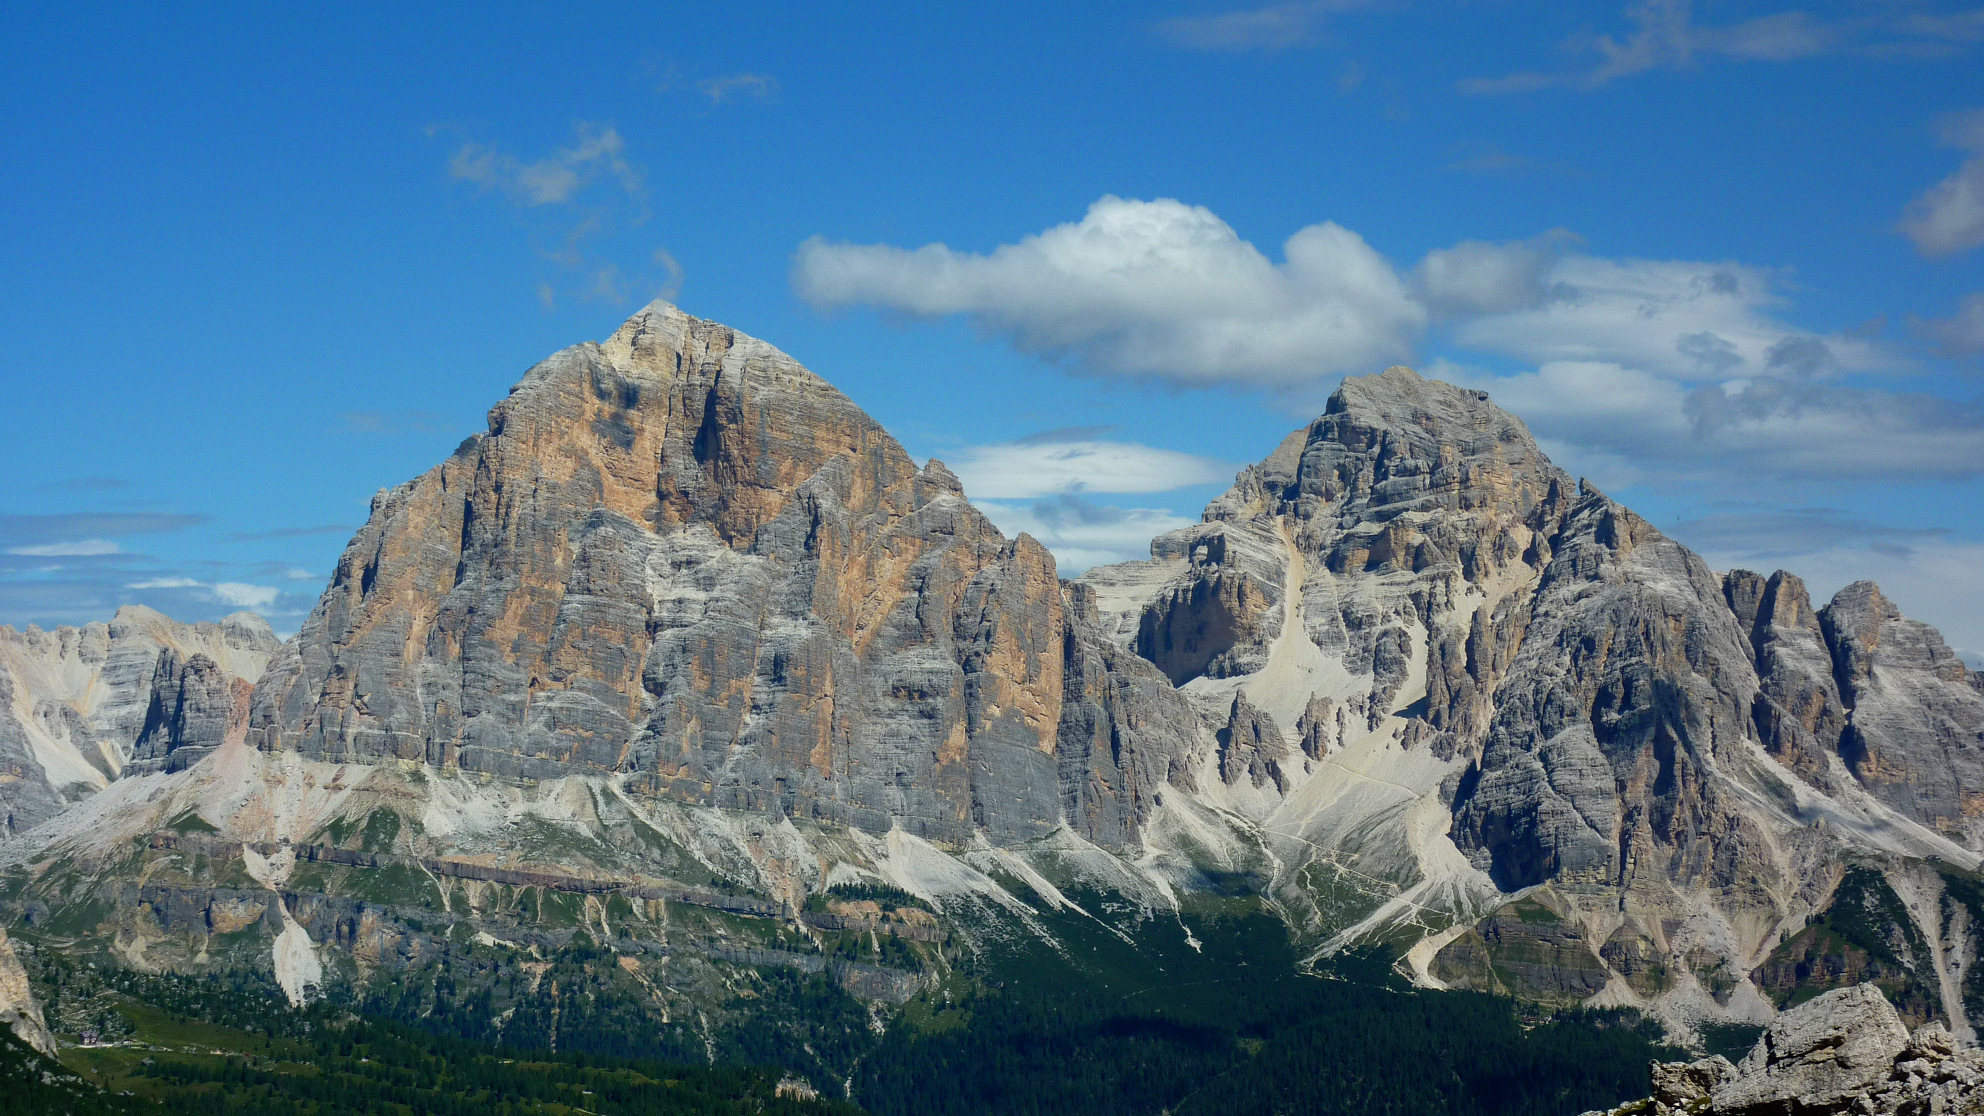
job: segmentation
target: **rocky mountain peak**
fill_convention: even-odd
[[[1521,421],[1490,402],[1487,393],[1423,378],[1409,368],[1393,367],[1378,375],[1347,378],[1329,400],[1324,413],[1303,430],[1291,435],[1266,461],[1245,471],[1233,490],[1208,512],[1221,518],[1245,517],[1253,509],[1310,518],[1329,508],[1338,515],[1358,513],[1391,517],[1410,510],[1499,508],[1521,515],[1547,492],[1551,480],[1571,480],[1548,462]]]
[[[975,831],[1045,833],[1071,812],[1118,842],[1135,822],[1134,789],[1195,739],[1196,727],[1150,721],[1137,772],[1119,766],[1120,747],[1072,761],[1060,753],[1069,677],[1149,670],[1147,664],[1081,665],[1051,556],[1030,537],[1008,540],[963,498],[955,477],[938,462],[920,470],[896,441],[843,395],[770,345],[660,303],[644,308],[603,343],[574,346],[543,361],[490,414],[488,432],[415,481],[384,495],[341,559],[323,599],[255,696],[250,737],[263,748],[341,760],[396,758],[515,777],[624,774],[638,790],[683,800],[963,840]],[[1134,714],[1120,688],[1074,734]]]

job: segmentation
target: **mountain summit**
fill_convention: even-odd
[[[1195,741],[1179,700],[1147,664],[1098,645],[1066,609],[1051,556],[1029,536],[1009,541],[966,501],[955,477],[937,461],[919,469],[895,440],[834,388],[765,343],[656,303],[602,343],[569,348],[534,368],[449,461],[379,498],[298,637],[278,655],[256,696],[250,737],[260,747],[338,763],[404,760],[504,777],[619,776],[632,794],[962,843],[981,833],[997,844],[1042,836],[1064,822],[1113,847],[1129,841],[1171,768],[1187,760]]]

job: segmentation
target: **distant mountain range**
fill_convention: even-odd
[[[1187,528],[1154,539],[1150,558],[1063,580],[1038,541],[1001,535],[939,461],[920,465],[848,398],[767,344],[657,302],[601,343],[571,347],[536,365],[446,462],[378,497],[300,633],[279,645],[259,617],[185,626],[136,608],[101,626],[0,633],[3,909],[16,936],[150,970],[268,972],[296,1000],[394,983],[465,989],[580,937],[616,953],[618,977],[670,1027],[714,1010],[727,973],[755,965],[826,974],[878,1011],[947,986],[1016,941],[1067,951],[1066,926],[1095,924],[1134,948],[1198,947],[1237,909],[1272,915],[1312,966],[1377,950],[1419,985],[1500,991],[1545,1004],[1642,1007],[1686,1039],[1708,1025],[1767,1022],[1779,1006],[1840,984],[1876,981],[1911,1023],[1937,1017],[1963,1038],[1984,1010],[1984,681],[1865,581],[1816,608],[1791,574],[1723,573],[1543,455],[1521,422],[1484,395],[1396,368],[1354,379]],[[490,992],[490,1012],[542,993],[535,979]]]

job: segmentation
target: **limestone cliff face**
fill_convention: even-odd
[[[200,660],[212,684],[228,690],[230,703],[238,684],[253,684],[278,644],[264,619],[251,613],[236,613],[216,623],[182,624],[138,605],[121,608],[110,622],[45,631],[32,626],[23,632],[0,626],[0,808],[5,810],[5,837],[21,833],[60,812],[68,804],[97,791],[124,773],[146,728],[160,671],[179,669],[164,664]],[[165,747],[166,736],[155,733],[153,747]]]
[[[1203,523],[1156,540],[1152,559],[1089,572],[1109,634],[1164,668],[1220,731],[1214,778],[1277,846],[1276,895],[1315,926],[1341,944],[1436,909],[1460,921],[1410,960],[1428,981],[1536,964],[1505,913],[1468,927],[1520,889],[1540,888],[1520,923],[1553,926],[1549,962],[1591,995],[1614,981],[1614,998],[1698,997],[1694,1012],[1769,1013],[1743,978],[1787,932],[1826,905],[1849,851],[1975,861],[1984,771],[1984,707],[1969,676],[1929,627],[1904,619],[1868,585],[1851,587],[1819,612],[1795,576],[1712,573],[1697,556],[1588,484],[1575,484],[1543,456],[1520,422],[1474,392],[1398,370],[1346,381],[1324,413],[1207,507]],[[1366,906],[1316,898],[1315,878],[1367,892]]]
[[[1831,653],[1803,582],[1782,570],[1766,578],[1746,570],[1735,570],[1724,577],[1725,594],[1739,624],[1749,632],[1760,688],[1752,707],[1757,737],[1765,749],[1806,781],[1828,789],[1835,787],[1830,756],[1835,752],[1847,718],[1835,680]]]
[[[1984,928],[1984,691],[1937,637],[1862,583],[1817,610],[1795,576],[1711,572],[1697,555],[1544,456],[1521,423],[1478,393],[1398,369],[1346,381],[1325,410],[1209,506],[1201,523],[1154,540],[1151,557],[1062,582],[1039,543],[1002,537],[937,461],[921,466],[847,398],[767,344],[657,303],[603,342],[568,349],[535,366],[446,462],[377,499],[312,615],[246,693],[267,641],[118,640],[119,627],[0,639],[0,684],[20,693],[17,645],[32,645],[83,704],[11,704],[0,746],[42,765],[1,793],[26,825],[121,770],[163,773],[75,807],[0,863],[101,866],[41,876],[21,902],[112,904],[132,956],[200,958],[216,894],[270,931],[278,972],[304,973],[360,894],[497,927],[520,918],[505,888],[549,889],[605,929],[608,905],[664,927],[674,905],[771,923],[833,886],[884,883],[950,917],[1030,911],[998,881],[1018,878],[1053,907],[1063,886],[1124,894],[1139,923],[1194,889],[1248,883],[1317,955],[1382,940],[1423,984],[1496,989],[1546,1001],[1649,1005],[1676,1021],[1764,1019],[1795,995],[1866,972],[1964,1034]],[[354,964],[391,964],[386,907]],[[156,928],[142,910],[208,911]]]
[[[490,414],[489,429],[419,479],[379,496],[320,603],[255,693],[249,738],[263,748],[339,760],[407,759],[512,777],[627,772],[635,789],[681,800],[961,841],[982,830],[998,842],[1042,834],[1066,819],[1100,842],[1122,842],[1178,756],[1196,746],[1197,728],[1161,717],[1163,680],[1147,662],[1103,651],[1065,599],[1050,555],[1028,536],[1007,541],[967,500],[941,463],[918,468],[888,434],[832,387],[765,343],[656,303],[603,343],[569,348],[535,367]]]
[[[188,657],[172,648],[162,648],[152,676],[145,722],[135,743],[127,773],[182,770],[230,740],[244,738],[253,681],[229,674],[214,658],[197,652]]]
[[[1508,647],[1511,668],[1494,695],[1495,710],[1474,777],[1456,801],[1455,840],[1508,891],[1554,879],[1581,889],[1658,884],[1751,891],[1762,897],[1787,888],[1784,866],[1759,853],[1769,846],[1738,790],[1722,777],[1718,758],[1737,755],[1750,735],[1750,695],[1757,690],[1750,649],[1723,599],[1721,583],[1696,556],[1588,486],[1575,500],[1561,491],[1536,510],[1546,550],[1519,642]]]
[[[1850,714],[1837,746],[1849,769],[1877,798],[1907,817],[1948,834],[1972,848],[1984,846],[1984,724],[1984,701],[1971,674],[1933,627],[1904,617],[1872,582],[1861,581],[1841,589],[1820,615],[1841,697]]]

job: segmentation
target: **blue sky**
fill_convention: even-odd
[[[410,16],[384,7],[327,13],[17,5],[0,15],[5,299],[0,325],[7,431],[0,467],[0,623],[78,623],[137,601],[190,620],[251,605],[293,631],[375,492],[441,460],[530,364],[560,347],[601,336],[657,295],[771,341],[837,384],[921,456],[942,456],[1002,525],[1041,534],[1071,568],[1137,554],[1318,409],[1340,377],[1399,363],[1486,389],[1529,422],[1552,455],[1724,566],[1794,569],[1823,594],[1865,575],[1967,650],[1984,642],[1984,7],[1902,0],[1820,3],[1178,3],[1019,5],[956,13],[920,5],[459,7]]]

